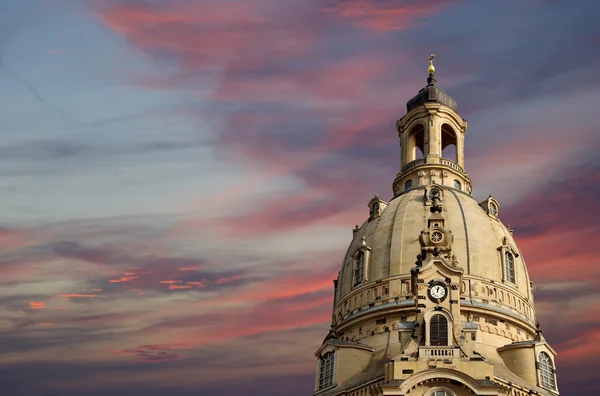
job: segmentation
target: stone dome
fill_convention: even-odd
[[[526,265],[509,229],[503,224],[498,216],[498,203],[492,198],[479,203],[469,194],[444,186],[438,186],[443,193],[442,214],[445,219],[445,227],[453,236],[452,255],[463,271],[463,292],[471,291],[471,295],[496,300],[502,303],[500,308],[532,327],[535,325],[532,294]],[[349,295],[359,291],[354,283],[353,273],[356,251],[365,243],[370,250],[367,280],[363,287],[395,277],[409,276],[421,251],[419,240],[420,232],[428,228],[431,206],[427,204],[426,187],[422,186],[404,192],[387,203],[380,200],[381,212],[365,221],[360,228],[354,230],[353,239],[347,251],[340,271],[335,300],[340,303]],[[503,246],[514,251],[514,283],[505,280]],[[487,211],[488,205],[495,205],[495,213]]]

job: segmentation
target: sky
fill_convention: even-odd
[[[492,194],[500,203],[500,218],[512,227],[534,283],[536,313],[548,342],[557,350],[558,383],[562,396],[600,392],[597,374],[600,352],[600,169],[598,115],[600,96],[600,26],[597,22],[600,5],[596,0],[415,1],[407,0],[1,0],[0,5],[0,341],[0,387],[2,395],[227,395],[296,396],[312,394],[316,364],[314,354],[329,329],[334,280],[355,227],[368,217],[367,201],[377,192],[386,201],[392,198],[391,184],[400,166],[395,121],[405,114],[407,100],[426,84],[427,57],[434,52],[437,84],[458,101],[458,111],[468,122],[465,162],[478,200]]]

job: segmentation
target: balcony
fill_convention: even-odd
[[[464,173],[464,171],[460,165],[459,165],[455,162],[444,158],[440,158],[440,162],[441,164],[449,167],[461,173]]]
[[[440,165],[446,166],[451,168],[460,173],[465,173],[462,167],[455,162],[444,158],[440,158]],[[418,166],[426,164],[426,160],[423,158],[415,160],[408,163],[401,169],[401,173],[407,172]],[[436,165],[431,163],[430,165]]]
[[[421,158],[423,159],[420,159],[414,160],[408,163],[402,168],[401,172],[406,172],[420,165],[425,164],[425,159]]]
[[[428,346],[424,347],[422,345],[419,349],[419,357],[429,359],[443,359],[460,358],[460,351],[458,347],[450,346]]]

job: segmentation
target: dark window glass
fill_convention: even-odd
[[[448,346],[448,322],[444,315],[436,314],[431,318],[430,323],[430,346]]]

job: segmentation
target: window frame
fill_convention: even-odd
[[[317,385],[317,390],[321,390],[329,387],[334,384],[335,355],[335,351],[330,351],[325,353],[320,357],[319,362],[319,373]]]
[[[352,262],[351,282],[353,288],[357,287],[368,281],[369,277],[369,273],[370,259],[371,248],[367,245],[365,237],[363,235],[361,243],[356,248],[351,256]],[[362,270],[360,274],[361,275],[360,280],[357,276],[358,265],[362,262]],[[362,260],[358,259],[362,256]]]
[[[432,315],[428,322],[429,340],[429,346],[448,346],[449,340],[448,341],[449,322],[446,316],[437,312],[436,314]],[[433,324],[435,318],[437,321],[436,332],[433,331],[434,327]],[[445,333],[441,332],[445,326]],[[438,317],[443,320],[443,324],[441,320],[437,320]],[[435,340],[434,339],[434,334],[436,335]]]
[[[366,253],[362,250],[358,250],[354,257],[353,280],[353,285],[356,286],[362,283],[365,279],[365,271]]]
[[[450,312],[444,309],[439,310],[431,310],[426,313],[424,318],[425,324],[425,346],[430,347],[450,347],[454,345],[453,334],[453,318]],[[447,340],[446,345],[431,345],[431,321],[435,315],[442,315],[446,320],[447,326]]]
[[[538,360],[537,360],[539,383],[540,386],[550,390],[556,391],[556,379],[555,372],[554,363],[552,359],[548,353],[542,351],[538,353]]]
[[[460,191],[463,191],[462,184],[459,180],[455,179],[453,181],[453,188]]]
[[[511,252],[505,249],[504,254],[504,263],[505,279],[511,283],[516,284],[515,265],[515,255]]]
[[[509,285],[518,289],[518,282],[519,278],[517,272],[517,263],[516,259],[520,256],[518,252],[514,249],[510,243],[508,237],[503,237],[502,245],[498,249],[501,255],[500,260],[501,267],[502,279],[503,284]],[[512,271],[509,275],[508,266],[508,262],[507,257],[510,255],[512,258]]]
[[[454,396],[454,393],[444,387],[434,387],[428,394],[427,392],[427,396],[441,396],[436,393],[440,392],[444,392],[444,396]]]

